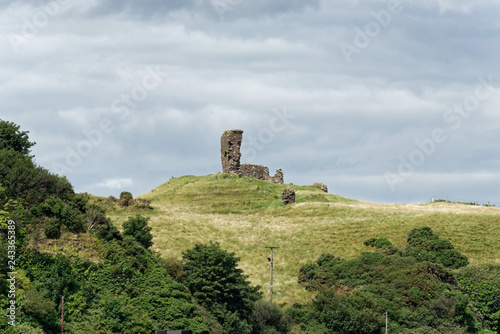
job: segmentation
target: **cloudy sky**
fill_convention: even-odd
[[[432,197],[500,204],[500,67],[500,5],[497,0],[348,1],[344,0],[32,0],[14,1],[0,0],[0,118],[20,124],[37,144],[33,151],[37,163],[56,173],[66,175],[77,191],[115,197],[124,189],[138,196],[175,176],[212,174],[220,171],[220,137],[225,129],[244,129],[243,162],[268,165],[272,172],[281,166],[285,174],[285,182],[301,185],[324,182],[332,193],[373,202],[392,203],[429,202]]]

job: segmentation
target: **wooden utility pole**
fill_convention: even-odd
[[[387,310],[385,314],[386,318],[386,324],[385,333],[388,334],[388,312]]]
[[[270,263],[270,301],[272,304],[273,288],[273,249],[278,248],[280,247],[272,246],[270,247],[266,247],[264,248],[269,248],[271,251],[271,257],[267,259]]]
[[[62,296],[62,302],[61,319],[61,333],[64,334],[63,323],[64,325],[64,296]]]

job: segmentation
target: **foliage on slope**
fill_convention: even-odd
[[[161,259],[150,250],[152,240],[147,218],[135,215],[140,210],[150,210],[148,201],[152,199],[201,214],[257,214],[256,221],[266,217],[296,217],[310,229],[320,229],[325,242],[332,242],[332,234],[325,233],[330,224],[326,220],[317,225],[309,224],[314,217],[371,221],[388,218],[387,213],[379,210],[374,214],[360,207],[350,207],[355,201],[321,192],[313,187],[296,187],[298,205],[286,208],[281,205],[281,192],[284,186],[232,175],[223,174],[173,179],[145,196],[146,202],[130,205],[132,198],[126,194],[122,199],[99,199],[89,195],[76,195],[68,181],[35,165],[29,155],[31,144],[16,125],[0,123],[7,139],[0,142],[0,276],[0,308],[6,309],[8,286],[6,279],[8,220],[16,221],[18,255],[16,284],[18,327],[7,327],[8,318],[0,315],[0,329],[8,329],[10,333],[57,333],[60,327],[61,297],[65,297],[65,331],[69,333],[112,333],[149,332],[153,329],[192,329],[194,333],[239,333],[273,334],[290,332],[290,317],[296,323],[295,332],[303,333],[379,333],[384,324],[384,313],[388,310],[391,331],[406,333],[485,333],[489,330],[499,332],[500,310],[500,287],[498,266],[475,266],[452,270],[467,265],[467,258],[457,251],[449,241],[440,238],[427,228],[411,231],[405,249],[400,250],[386,238],[368,239],[366,245],[376,247],[380,252],[363,253],[357,258],[346,260],[327,254],[321,256],[316,263],[303,266],[299,276],[303,286],[316,291],[317,297],[309,304],[296,304],[284,313],[274,305],[259,300],[257,288],[251,287],[237,265],[240,258],[213,245],[197,245],[185,254],[185,262]],[[81,246],[98,250],[99,256],[90,261],[78,250],[69,249],[73,235],[93,243]],[[134,215],[122,225],[126,231],[120,235],[99,204],[109,204],[110,210],[122,216]],[[489,214],[478,226],[488,226],[499,219]],[[433,214],[418,219],[441,220],[443,215]],[[206,254],[222,260],[206,264]],[[312,249],[318,244],[316,239],[301,247]],[[53,242],[51,248],[39,247],[40,241]],[[399,220],[407,219],[404,214],[391,212]],[[360,226],[349,223],[350,234]],[[219,267],[222,262],[228,264],[223,270]],[[297,254],[303,255],[302,249],[296,249]],[[464,222],[472,217],[462,216]]]
[[[427,227],[422,227],[409,232],[407,249],[399,250],[386,238],[370,239],[365,243],[377,248],[379,252],[365,252],[355,259],[347,260],[328,254],[322,254],[316,263],[303,265],[299,274],[299,280],[306,288],[318,291],[315,300],[309,305],[296,304],[287,312],[304,331],[312,333],[379,333],[385,325],[384,313],[388,312],[390,324],[390,332],[407,333],[477,333],[498,329],[490,320],[496,320],[500,305],[494,303],[491,297],[485,302],[485,289],[478,289],[478,285],[466,280],[475,274],[469,269],[463,269],[460,275],[460,285],[451,269],[462,268],[468,264],[467,259],[446,240],[440,238]],[[480,321],[485,317],[474,310],[469,304],[470,299],[485,308],[489,305],[495,309],[488,309],[488,321]],[[490,280],[500,284],[500,278],[493,279],[493,275],[486,273]],[[497,287],[486,290],[493,293]],[[477,292],[480,296],[475,296],[473,292]]]
[[[15,318],[0,314],[0,331],[7,333],[54,333],[60,330],[64,296],[64,328],[66,333],[151,333],[154,329],[191,330],[196,334],[272,333],[277,312],[274,308],[273,320],[264,315],[254,316],[255,302],[261,297],[257,287],[252,287],[236,264],[240,259],[218,247],[199,245],[186,254],[185,269],[180,262],[163,260],[150,249],[153,244],[148,218],[138,215],[130,217],[123,225],[123,234],[119,233],[107,216],[105,210],[92,196],[75,194],[71,185],[64,177],[53,175],[33,162],[29,149],[33,144],[28,141],[27,132],[21,132],[16,124],[0,121],[0,293],[0,308],[4,310],[15,301]],[[121,199],[110,201],[114,209],[116,202],[125,210],[150,209],[148,200],[134,200],[130,194],[124,193]],[[200,271],[217,272],[223,268],[211,287],[212,295],[224,297],[214,301],[205,294],[207,285],[195,284],[202,277],[196,268],[204,268]],[[61,247],[69,248],[67,235],[73,241],[89,240],[97,245],[79,244],[84,249],[57,249]],[[90,247],[99,249],[102,253],[92,262],[79,251]],[[11,288],[6,273],[13,270],[7,267],[9,257],[15,258],[15,274],[8,275],[13,283]],[[15,256],[7,252],[11,233],[15,229]],[[203,260],[206,250],[213,250],[215,255],[209,263]],[[40,247],[40,243],[53,245],[50,250]]]

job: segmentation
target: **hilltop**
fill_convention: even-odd
[[[391,332],[425,333],[498,333],[500,282],[498,208],[439,203],[415,205],[383,205],[358,201],[327,193],[324,185],[301,186],[284,184],[280,168],[274,177],[269,176],[267,166],[242,164],[235,173],[175,178],[137,198],[123,191],[119,199],[75,193],[70,181],[36,165],[30,152],[29,136],[13,123],[0,121],[0,246],[2,252],[0,305],[8,310],[0,319],[0,331],[7,329],[6,333],[54,333],[62,326],[69,333],[105,333],[151,332],[157,328],[190,329],[196,334],[253,333],[373,333],[381,330],[385,323],[384,315],[389,314]],[[275,253],[274,302],[282,307],[268,302],[269,267],[267,246],[279,247]],[[296,203],[284,206],[281,195],[289,187],[294,188]],[[248,167],[249,175],[240,173]]]
[[[350,199],[321,191],[320,186],[299,186],[291,184],[276,184],[232,174],[213,174],[205,176],[186,176],[174,178],[138,198],[152,200],[153,210],[139,212],[151,217],[150,224],[154,238],[153,249],[163,257],[180,259],[182,252],[193,247],[197,243],[219,242],[222,248],[236,253],[241,259],[240,265],[253,284],[260,285],[266,297],[269,293],[269,264],[267,260],[270,252],[264,246],[278,246],[274,260],[274,301],[281,305],[290,305],[296,301],[304,301],[314,296],[297,283],[298,271],[303,264],[315,261],[323,253],[327,252],[343,258],[350,259],[357,257],[361,252],[374,250],[362,244],[369,238],[388,237],[396,247],[404,247],[409,232],[416,227],[429,226],[442,237],[451,241],[454,246],[468,257],[471,264],[500,264],[500,208],[457,204],[442,202],[423,204],[377,204]],[[135,209],[114,209],[107,212],[118,228]],[[283,207],[281,199],[282,189],[292,187],[296,192],[296,204]]]

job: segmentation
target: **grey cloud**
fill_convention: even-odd
[[[262,16],[272,16],[290,12],[300,12],[307,8],[319,9],[319,0],[309,0],[305,1],[295,0],[277,0],[273,1],[257,0],[252,1],[246,0],[171,0],[167,1],[149,0],[139,2],[130,0],[126,1],[122,1],[107,0],[95,3],[92,7],[87,10],[86,15],[93,17],[108,15],[124,14],[130,17],[142,20],[146,20],[155,19],[160,21],[166,19],[170,14],[182,12],[186,14],[188,18],[194,15],[200,15],[215,20],[220,20],[222,11],[225,20],[232,20],[242,18],[254,18]]]
[[[55,162],[64,163],[69,149],[75,150],[82,141],[89,140],[82,131],[99,129],[101,119],[111,119],[115,128],[67,175],[78,191],[92,191],[99,195],[120,195],[111,180],[131,180],[126,184],[135,195],[145,192],[174,176],[189,174],[201,175],[220,171],[219,137],[228,128],[243,128],[246,138],[258,137],[269,127],[275,110],[285,108],[296,116],[285,128],[274,133],[272,140],[259,140],[260,150],[245,141],[243,161],[268,165],[270,169],[283,168],[287,182],[306,184],[319,181],[327,183],[333,193],[378,202],[422,201],[437,193],[481,195],[500,201],[487,181],[495,185],[498,147],[498,116],[496,112],[500,84],[494,83],[497,93],[486,100],[456,129],[443,120],[444,111],[474,94],[480,76],[494,75],[500,81],[496,65],[499,51],[497,14],[500,8],[494,1],[475,4],[445,1],[403,2],[404,10],[347,64],[339,46],[341,42],[353,43],[357,27],[363,28],[373,17],[372,13],[387,9],[387,1],[243,1],[220,18],[210,2],[206,1],[103,1],[78,3],[50,20],[18,54],[11,50],[8,39],[0,41],[5,50],[0,56],[0,84],[1,118],[14,121],[30,132],[38,144],[34,150],[38,162],[51,169]],[[443,128],[449,137],[392,192],[384,177],[385,172],[397,173],[401,156],[406,159],[419,147],[415,142],[427,139],[435,128]],[[113,110],[113,102],[141,86],[145,67],[157,65],[166,73],[163,82],[129,110],[128,116],[122,119]],[[40,3],[3,2],[10,14],[0,14],[0,35],[21,30],[23,16],[33,12]]]

